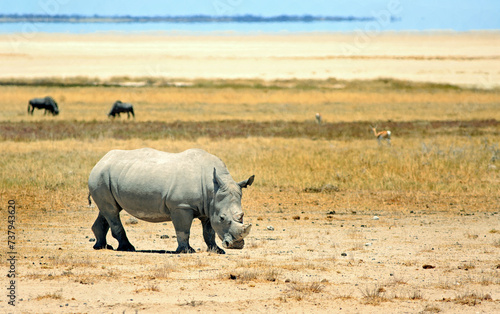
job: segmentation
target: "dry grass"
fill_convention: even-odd
[[[300,282],[296,283],[291,283],[288,287],[288,289],[283,292],[284,296],[281,297],[284,302],[288,297],[297,301],[300,301],[308,297],[309,295],[322,292],[325,288],[325,286],[318,282],[311,282],[309,283]]]
[[[134,291],[135,293],[148,292],[159,292],[161,291],[158,286],[154,284],[150,284],[142,288],[139,288]]]
[[[492,299],[491,295],[487,293],[483,293],[473,292],[468,291],[458,295],[455,298],[442,300],[448,302],[453,302],[457,304],[473,306],[480,304],[481,304],[481,301],[492,301]]]
[[[437,85],[429,85],[388,80],[357,82],[339,82],[347,86],[341,90],[330,87],[340,84],[336,81],[298,81],[289,83],[277,81],[269,83],[250,81],[218,81],[206,83],[194,82],[194,87],[101,87],[97,86],[75,87],[47,86],[0,86],[2,97],[0,101],[1,121],[70,120],[82,120],[86,121],[107,120],[107,114],[115,100],[133,103],[136,114],[136,121],[203,121],[232,119],[237,120],[266,121],[280,120],[295,121],[314,121],[314,113],[321,112],[325,122],[376,121],[445,120],[500,119],[500,94],[495,91],[470,90]],[[51,95],[58,103],[62,113],[56,117],[44,117],[41,111],[36,111],[33,117],[27,115],[27,103],[30,98]]]
[[[62,299],[62,289],[55,292],[51,293],[49,293],[37,296],[35,299],[35,300],[40,301],[45,299],[60,300]]]
[[[380,303],[389,301],[389,299],[385,296],[386,290],[384,287],[380,286],[376,286],[372,287],[366,287],[363,289],[361,289],[361,293],[362,293],[365,304],[375,305],[379,305]]]
[[[438,313],[442,311],[439,307],[434,305],[429,305],[429,304],[425,306],[425,307],[421,313]]]
[[[169,279],[172,272],[177,270],[178,268],[174,265],[170,263],[165,263],[160,266],[155,266],[157,267],[152,268],[150,272],[155,279]]]
[[[147,146],[173,152],[180,151],[192,147],[202,148],[219,156],[226,162],[233,176],[238,179],[253,174],[257,175],[256,187],[267,191],[275,189],[302,191],[311,187],[330,185],[338,187],[339,191],[331,195],[354,190],[395,191],[413,193],[421,191],[471,195],[463,204],[473,204],[479,196],[496,195],[500,174],[498,170],[490,169],[490,152],[480,139],[468,138],[440,137],[428,142],[400,142],[397,147],[386,149],[380,148],[372,141],[361,140],[348,142],[299,139],[278,139],[256,138],[213,141],[206,139],[195,141],[154,141],[142,140],[120,141],[113,140],[91,141],[66,140],[57,142],[47,141],[30,143],[0,142],[3,153],[0,159],[0,169],[9,175],[2,178],[3,187],[8,190],[41,191],[36,193],[39,198],[66,192],[69,197],[80,197],[85,193],[88,174],[95,163],[111,148],[129,149]],[[404,200],[389,197],[386,202],[388,206],[400,206]],[[305,198],[310,193],[301,193]]]
[[[0,140],[0,171],[5,174],[0,181],[0,207],[3,212],[7,199],[15,199],[18,206],[18,227],[23,240],[20,250],[25,259],[18,261],[23,270],[21,280],[47,291],[47,285],[73,285],[77,303],[97,304],[95,308],[78,308],[78,311],[98,311],[98,304],[84,296],[93,290],[103,295],[100,300],[106,300],[110,283],[120,291],[115,297],[129,296],[113,302],[112,311],[126,311],[131,296],[148,310],[162,303],[165,291],[174,296],[173,305],[195,307],[201,311],[238,300],[238,305],[262,310],[262,304],[276,306],[275,310],[290,309],[300,302],[320,311],[311,304],[343,303],[339,305],[357,312],[362,305],[383,310],[390,304],[414,304],[425,312],[440,312],[440,308],[426,303],[431,300],[447,299],[453,311],[474,304],[490,309],[490,299],[497,298],[499,281],[495,273],[498,226],[493,224],[497,219],[500,177],[495,156],[500,140],[499,130],[495,127],[485,136],[473,132],[468,136],[457,136],[454,128],[438,136],[426,134],[421,137],[394,136],[392,147],[379,146],[367,131],[367,138],[323,139],[301,136],[287,138],[267,136],[255,137],[176,139],[169,138],[149,139],[140,136],[124,140],[111,137],[17,142]],[[254,225],[244,250],[222,256],[206,252],[181,256],[92,250],[90,227],[98,209],[87,207],[87,179],[92,166],[110,149],[132,149],[147,146],[175,153],[195,146],[218,155],[226,164],[236,181],[256,174],[255,184],[244,192],[243,203],[246,219]],[[267,113],[261,113],[267,94],[282,93],[269,107],[303,93],[306,109],[293,102],[290,111],[282,110],[283,120],[301,120],[300,111],[315,109],[314,105],[307,105],[306,98],[334,92],[318,89],[304,90],[229,88],[218,89],[216,109],[239,101],[230,98],[242,92],[255,97],[255,104],[249,106],[248,119],[264,119]],[[159,241],[159,235],[174,234],[172,225],[139,223],[125,227],[136,248],[175,249],[175,240]],[[116,87],[57,87],[71,92],[65,97],[82,97],[82,113],[99,119],[97,107],[87,110],[85,97],[103,97],[100,93],[117,93],[124,90]],[[223,117],[207,108],[208,116],[190,115],[190,111],[197,112],[189,93],[216,92],[212,87],[198,87],[191,89],[170,89],[189,99],[178,108],[187,122],[205,118],[212,121]],[[447,101],[432,98],[435,115],[447,114],[447,105],[465,95],[484,92],[437,89],[436,93]],[[374,110],[367,104],[370,100],[360,95],[358,114],[345,103],[335,108],[346,108],[342,119],[369,121]],[[496,115],[496,97],[485,93],[478,108],[490,108],[489,118]],[[453,295],[465,285],[492,290],[491,295],[473,293]],[[192,226],[192,247],[205,249],[199,226]],[[36,293],[30,298],[62,300],[62,293]],[[397,105],[406,110],[405,121],[419,118],[402,101]],[[54,118],[66,123],[81,118],[73,114]],[[158,95],[155,102],[148,104],[158,112],[163,109]],[[385,285],[357,289],[366,283],[389,282]],[[439,265],[433,270],[422,270],[422,264]],[[468,256],[474,256],[473,262],[463,261],[465,249]],[[24,111],[12,121],[27,120]],[[24,92],[36,87],[10,87]],[[242,108],[236,108],[234,114],[243,116]],[[33,120],[48,120],[53,118],[36,116]],[[92,91],[95,95],[79,95],[83,91]],[[65,288],[65,297],[73,291]],[[333,290],[343,291],[335,296]]]
[[[110,131],[101,131],[102,137],[87,137],[81,132],[91,132],[85,128],[77,130],[78,139],[57,141],[33,141],[28,144],[5,141],[0,143],[3,153],[0,166],[9,175],[2,182],[7,189],[24,187],[37,190],[74,192],[85,189],[86,176],[95,162],[111,148],[133,148],[150,146],[169,151],[178,151],[191,147],[200,147],[216,154],[226,161],[235,177],[245,176],[252,171],[258,176],[257,186],[267,189],[321,190],[325,186],[334,186],[333,195],[349,190],[398,191],[433,191],[485,195],[497,192],[499,173],[494,163],[498,149],[498,128],[494,127],[480,137],[472,129],[459,137],[460,127],[451,127],[443,135],[407,134],[408,130],[393,130],[393,147],[378,147],[367,126],[364,141],[363,132],[342,141],[342,135],[333,133],[325,140],[317,140],[315,133],[307,136],[293,133],[290,139],[276,138],[270,133],[263,133],[268,137],[232,138],[221,141],[214,134],[210,139],[196,137],[191,140],[179,140],[183,134],[161,141],[162,132],[153,137],[156,141],[148,140],[147,122],[142,130],[127,141],[116,141],[106,135]],[[105,112],[115,99],[135,102],[140,109],[136,121],[215,121],[220,119],[266,121],[274,120],[293,121],[313,121],[315,111],[321,111],[326,122],[351,121],[403,120],[407,121],[462,118],[499,119],[500,94],[491,91],[473,90],[387,81],[371,81],[349,85],[343,90],[331,89],[329,81],[301,81],[265,83],[250,81],[223,81],[214,83],[196,82],[194,87],[185,88],[169,87],[71,87],[49,86],[0,86],[2,120],[17,121],[45,120],[51,128],[50,120],[63,122],[61,134],[69,133],[71,125],[80,125],[75,120],[106,120]],[[35,95],[51,94],[60,99],[62,114],[56,117],[43,117],[39,111],[35,117],[28,117],[25,112],[25,101]],[[112,123],[126,128],[123,132],[134,132],[134,123]],[[305,134],[308,127],[319,128],[312,122],[310,126],[303,124]],[[14,124],[7,127],[18,128],[22,126]]]

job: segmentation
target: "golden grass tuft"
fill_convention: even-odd
[[[429,305],[426,305],[422,312],[423,313],[438,313],[442,311],[438,306],[434,305],[427,304]]]
[[[372,287],[365,287],[364,289],[360,289],[361,293],[362,293],[365,304],[376,305],[378,305],[383,302],[387,302],[389,299],[385,296],[386,290],[384,287],[380,286],[376,286]]]
[[[35,300],[39,301],[48,299],[57,300],[61,300],[62,298],[62,289],[59,290],[55,292],[43,294],[36,297]]]
[[[480,293],[468,291],[463,293],[456,296],[455,298],[451,299],[445,299],[442,301],[449,302],[453,302],[457,304],[472,306],[476,305],[481,304],[481,301],[492,301],[492,298],[490,294],[486,293]]]
[[[154,267],[149,271],[154,278],[157,279],[169,279],[171,273],[177,270],[177,266],[173,265],[170,261],[169,263],[162,264],[161,266],[156,266]]]
[[[161,291],[159,287],[155,284],[150,284],[143,287],[144,288],[139,288],[133,291],[136,293],[147,292],[159,292]]]
[[[287,289],[283,292],[285,296],[282,296],[283,301],[286,301],[287,298],[295,299],[296,301],[300,301],[308,297],[309,295],[322,292],[325,288],[324,285],[318,282],[312,282],[308,283],[300,282],[295,282],[290,284],[289,284]]]

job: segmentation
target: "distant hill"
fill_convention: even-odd
[[[376,19],[373,17],[337,16],[290,15],[283,15],[266,17],[253,15],[223,16],[196,15],[184,16],[107,16],[95,15],[91,16],[77,15],[55,15],[33,14],[0,14],[0,23],[20,23],[25,22],[38,23],[155,23],[159,22],[176,23],[226,23],[230,22],[245,23],[265,23],[288,22],[301,22],[305,23],[316,22],[348,22],[371,21]],[[398,19],[394,17],[391,17],[392,22]]]

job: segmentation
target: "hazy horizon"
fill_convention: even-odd
[[[171,16],[204,15],[216,16],[229,15],[233,16],[252,15],[260,16],[299,15],[328,16],[346,16],[383,18],[387,14],[401,19],[401,25],[385,25],[384,29],[393,30],[407,29],[412,30],[438,30],[442,29],[459,31],[478,30],[491,30],[500,29],[500,1],[487,0],[469,1],[455,1],[449,0],[433,1],[425,0],[421,1],[401,0],[339,0],[335,1],[313,0],[307,2],[294,0],[287,1],[284,5],[283,1],[245,0],[213,0],[201,1],[187,0],[182,2],[174,1],[151,0],[146,2],[140,2],[128,0],[118,1],[113,0],[104,2],[97,0],[78,1],[74,0],[29,0],[25,1],[11,0],[5,0],[0,3],[0,14],[28,14],[69,15],[75,14],[89,16],[95,15],[108,16]]]

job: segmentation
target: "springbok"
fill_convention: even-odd
[[[391,145],[391,131],[387,130],[382,131],[378,132],[376,131],[377,126],[370,126],[373,131],[375,136],[376,136],[378,143],[381,144],[381,140],[385,139],[386,140],[387,140],[388,145]]]
[[[322,120],[322,117],[320,113],[316,113],[315,117],[318,124],[321,124]]]

